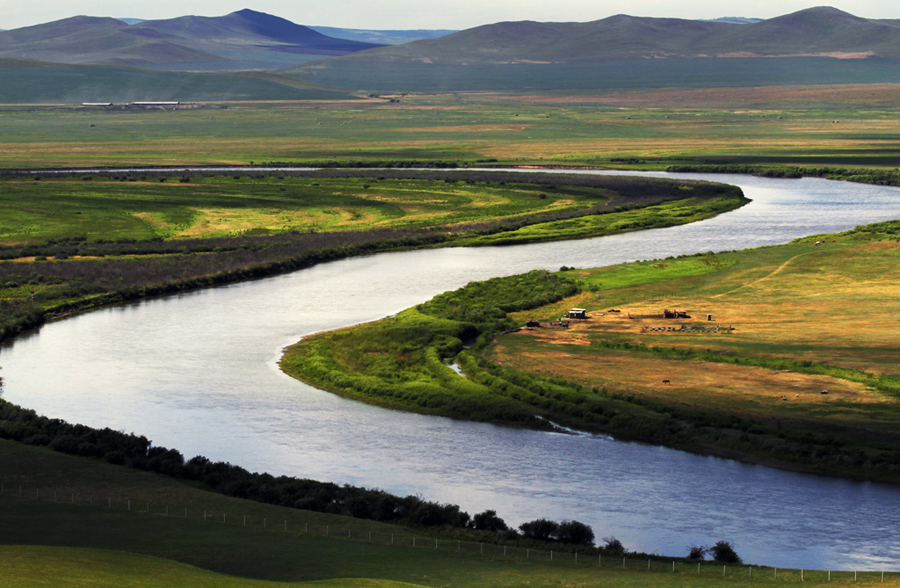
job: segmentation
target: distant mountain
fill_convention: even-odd
[[[756,18],[738,17],[721,17],[714,19],[700,19],[709,22],[721,22],[739,24],[751,24],[755,23],[760,22],[765,19]]]
[[[505,22],[461,31],[437,39],[416,41],[396,46],[384,47],[341,57],[339,61],[476,65],[530,63],[571,63],[600,62],[623,59],[689,57],[736,57],[827,56],[848,58],[877,57],[900,59],[900,25],[899,21],[864,19],[830,7],[819,7],[749,24],[662,18],[647,18],[619,15],[588,23]]]
[[[165,20],[145,21],[130,25],[118,19],[80,16],[35,26],[0,32],[0,57],[74,64],[97,64],[172,69],[213,70],[278,69],[325,56],[339,56],[380,46],[376,44],[330,37],[278,17],[246,9],[220,17],[188,16]]]
[[[405,30],[378,30],[350,29],[320,26],[308,27],[320,33],[333,37],[387,45],[395,45],[415,40],[439,38],[455,32],[457,30],[427,29]]]
[[[146,22],[146,19],[128,18],[117,18],[117,20],[119,20],[127,24],[132,25],[137,24],[142,22]]]

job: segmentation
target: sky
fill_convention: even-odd
[[[623,13],[635,16],[669,17],[694,19],[733,16],[769,18],[820,5],[828,5],[862,17],[900,19],[900,3],[895,0],[814,0],[748,0],[738,3],[724,3],[720,0],[630,0],[627,4],[617,0],[256,0],[157,0],[151,2],[127,3],[117,0],[28,0],[0,0],[0,29],[11,29],[43,23],[78,15],[163,19],[187,15],[220,16],[245,8],[280,16],[298,24],[363,29],[462,29],[504,21],[528,20],[562,22],[587,22]]]

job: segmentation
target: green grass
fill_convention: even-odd
[[[893,84],[803,87],[652,90],[559,90],[534,93],[405,95],[396,102],[372,98],[347,101],[231,102],[175,111],[120,111],[11,107],[1,109],[0,165],[5,168],[76,167],[146,165],[228,165],[269,162],[303,164],[402,161],[455,162],[463,164],[597,166],[662,169],[670,165],[705,163],[749,163],[760,165],[898,166]]]
[[[582,555],[576,562],[573,554],[557,551],[552,559],[547,549],[511,547],[487,543],[483,546],[445,534],[445,530],[425,531],[336,516],[271,506],[220,496],[152,474],[6,441],[0,441],[0,460],[4,465],[0,525],[0,586],[66,586],[97,585],[169,586],[173,585],[260,586],[277,581],[306,586],[392,587],[400,585],[479,587],[549,586],[553,585],[614,586],[655,585],[660,587],[750,585],[747,566],[730,566],[724,579],[721,564],[705,563],[698,578],[696,564],[679,558],[651,557],[652,571],[647,571],[647,560],[629,556],[624,570],[621,558],[605,557],[600,567],[595,556]],[[772,569],[754,568],[752,582],[776,585],[799,583],[798,570],[779,570],[777,583]],[[806,572],[806,583],[825,584],[825,572]],[[860,583],[880,583],[880,574],[862,573]],[[834,583],[850,582],[850,573],[835,574]],[[900,581],[896,574],[887,574],[887,586]],[[181,516],[183,505],[189,505],[190,517]],[[290,529],[285,533],[282,523],[287,518]],[[226,524],[220,518],[223,511],[229,515]],[[265,529],[260,523],[264,517],[270,522]],[[23,485],[23,498],[18,496],[18,485]],[[210,514],[205,521],[200,513],[205,510]],[[112,496],[112,508],[105,497]],[[171,506],[167,516],[163,505]]]
[[[838,235],[809,237],[787,245],[714,255],[706,254],[601,268],[563,271],[561,275],[580,284],[582,293],[544,303],[522,303],[511,309],[490,301],[493,289],[502,288],[511,300],[541,288],[516,286],[515,280],[466,286],[477,298],[452,293],[383,321],[308,338],[289,350],[281,363],[286,372],[312,384],[364,401],[403,409],[543,428],[548,420],[578,429],[807,471],[881,480],[900,480],[900,454],[897,450],[900,398],[896,333],[884,327],[900,309],[891,301],[900,249],[896,244],[897,223],[884,223]],[[573,306],[588,308],[592,319],[572,322],[568,329],[548,324]],[[485,346],[492,334],[528,320],[544,321],[543,327],[498,336],[493,344]],[[448,296],[460,311],[436,314],[428,309]],[[664,320],[663,309],[689,310],[690,318]],[[461,350],[461,332],[480,339],[474,350]],[[458,362],[467,377],[461,378],[442,365],[441,360]],[[412,319],[416,327],[406,330],[397,327]]]
[[[604,557],[601,567],[595,557],[556,552],[552,559],[546,549],[523,549],[491,544],[480,545],[443,535],[348,518],[270,506],[225,497],[139,471],[0,440],[4,490],[0,500],[0,586],[271,586],[275,582],[298,586],[328,586],[357,588],[406,586],[504,587],[570,585],[627,587],[645,584],[665,588],[799,584],[799,570],[779,570],[777,582],[771,568],[754,567],[752,584],[748,566],[728,566],[725,578],[720,564],[707,562],[698,577],[696,562],[654,555],[650,561],[629,556],[624,570],[621,558]],[[805,584],[825,585],[829,579],[826,572],[805,571]],[[855,584],[881,584],[881,573],[863,572]],[[832,584],[851,584],[852,572],[834,573]],[[189,503],[192,515],[185,520],[175,508]],[[896,585],[900,580],[896,574],[886,574],[885,585]],[[24,497],[17,497],[17,486],[24,485]],[[170,516],[164,514],[163,504],[172,505]],[[198,512],[206,509],[210,515],[205,522]],[[270,523],[264,530],[259,523],[264,516]],[[113,496],[112,509],[106,504],[105,496]],[[249,514],[249,525],[242,525],[242,515]],[[227,524],[216,517],[229,512]],[[288,519],[289,531],[283,531],[282,520]],[[35,488],[41,488],[41,499],[35,498]],[[347,529],[353,529],[353,539],[347,540]],[[132,500],[132,510],[127,510],[126,499]],[[324,525],[331,526],[328,538],[324,532]],[[95,505],[86,503],[92,493]],[[369,543],[368,530],[375,532]]]

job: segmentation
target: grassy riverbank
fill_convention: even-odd
[[[421,529],[269,505],[228,497],[158,475],[0,440],[0,458],[3,462],[0,528],[0,586],[128,586],[150,587],[175,585],[252,587],[277,585],[393,588],[399,586],[501,587],[566,585],[627,587],[639,584],[663,588],[768,585],[797,585],[800,581],[800,570],[766,568],[706,562],[702,564],[679,557],[635,555],[609,557],[558,551],[551,545],[524,547],[480,542],[475,538],[455,537],[445,529]],[[900,575],[875,572],[834,572],[830,584],[900,585]],[[829,572],[806,570],[803,584],[824,585],[829,582]]]
[[[325,261],[381,251],[425,247],[515,243],[588,237],[693,222],[739,207],[747,202],[738,189],[724,185],[649,179],[475,171],[430,172],[390,170],[325,170],[232,176],[197,172],[190,175],[154,174],[112,174],[34,179],[17,176],[1,181],[4,214],[0,226],[0,274],[0,338],[8,337],[53,317],[106,304],[232,282],[296,270]]]
[[[798,470],[869,479],[900,481],[900,382],[897,333],[886,327],[900,309],[888,293],[899,287],[894,269],[900,258],[897,223],[882,223],[841,234],[806,238],[787,245],[551,274],[539,273],[470,285],[383,321],[304,339],[285,354],[281,368],[304,381],[361,400],[403,409],[469,419],[547,428],[551,421],[568,427]],[[567,321],[568,328],[559,327],[559,317],[570,307],[588,308],[590,319]],[[665,319],[665,309],[686,311],[691,318]],[[500,334],[528,320],[539,322],[541,326]],[[461,340],[478,336],[480,342],[472,349],[462,349]],[[460,364],[465,379],[443,364],[450,361]]]

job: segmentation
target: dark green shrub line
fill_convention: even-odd
[[[694,173],[713,173],[754,175],[763,177],[784,178],[819,177],[829,179],[880,185],[900,186],[900,170],[890,169],[851,168],[829,167],[793,166],[776,166],[733,164],[689,164],[685,165],[673,165],[666,168],[667,172]]]

